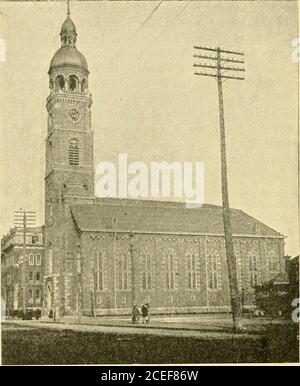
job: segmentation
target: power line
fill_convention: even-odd
[[[157,4],[147,17],[146,17],[136,30],[131,36],[128,40],[130,40],[129,41],[133,39],[137,33],[149,20],[157,10],[161,4],[164,0],[160,0],[159,4]],[[110,65],[114,59],[117,55],[118,56],[119,51],[118,49],[117,54],[113,54],[113,55],[109,63]],[[128,51],[128,47],[127,48],[124,52],[126,54]]]
[[[181,9],[175,16],[172,20],[169,21],[166,26],[160,33],[157,37],[157,38],[153,40],[151,44],[147,47],[147,49],[143,51],[144,52],[140,55],[139,60],[147,51],[148,53],[149,48],[151,48],[160,37],[171,25],[184,11],[193,0],[189,0]]]
[[[130,38],[131,40],[137,33],[148,21],[156,11],[162,3],[165,0],[160,0],[159,3],[160,4],[157,4],[151,12],[144,20],[136,30]]]

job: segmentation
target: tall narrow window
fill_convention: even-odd
[[[240,256],[237,251],[236,253],[235,251],[235,258],[237,274],[238,286],[240,292],[243,288],[242,268],[242,261]]]
[[[55,86],[57,91],[61,90],[62,91],[64,90],[65,84],[64,77],[61,75],[59,75],[56,77],[55,84],[56,82]]]
[[[72,139],[69,144],[69,164],[72,165],[78,166],[79,164],[79,147],[78,140],[74,139]]]
[[[253,288],[257,285],[257,258],[255,254],[250,252],[249,257],[249,269],[250,283],[250,287]]]
[[[188,275],[188,288],[191,289],[197,289],[197,269],[196,265],[198,254],[193,252],[188,254],[187,255]]]
[[[48,268],[49,274],[52,274],[53,272],[53,250],[51,249],[49,250],[48,261]]]
[[[31,303],[33,302],[33,290],[31,289],[29,289],[28,294],[28,302]]]
[[[42,255],[38,254],[36,256],[36,265],[41,265],[41,256]]]
[[[75,91],[77,89],[78,79],[75,75],[71,75],[69,78],[69,88],[71,91]]]
[[[165,264],[166,262],[166,288],[171,290],[175,289],[176,273],[176,257],[174,251],[170,250],[171,251],[168,251],[165,257],[166,259]]]
[[[123,252],[119,254],[118,269],[118,288],[121,290],[127,290],[128,288],[128,254],[124,252]]]
[[[34,265],[34,256],[31,252],[29,255],[29,265]]]
[[[77,259],[76,257],[77,263],[77,274],[81,274],[81,253],[79,252],[77,252]]]
[[[143,261],[143,267],[144,265],[143,274],[143,289],[146,290],[150,290],[152,287],[152,281],[151,262],[151,256],[148,254],[146,254],[142,257]]]
[[[103,270],[104,262],[104,256],[103,252],[98,252],[95,254],[96,266],[96,289],[99,290],[104,290],[104,274]]]
[[[269,271],[272,272],[278,272],[279,270],[279,260],[278,255],[275,250],[270,250],[272,251],[268,251],[267,257],[269,265]]]
[[[84,93],[87,89],[87,80],[85,79],[83,79],[81,85],[81,91]]]
[[[218,266],[218,259],[219,255],[217,251],[215,250],[208,255],[207,260],[207,264],[208,284],[208,288],[212,290],[214,290],[220,288],[221,284],[218,275],[219,277]]]

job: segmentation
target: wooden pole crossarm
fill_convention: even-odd
[[[242,52],[226,50],[224,50],[216,48],[206,47],[198,46],[194,46],[194,49],[204,50],[208,51],[212,51],[216,52],[219,51],[221,53],[226,53],[235,55],[239,55],[244,56],[244,53]]]
[[[221,75],[220,78],[232,79],[241,80],[245,80],[245,78],[239,77],[229,76]],[[194,75],[200,75],[198,76],[202,75],[205,76],[218,77],[218,75],[216,74],[212,74],[197,72],[195,72]]]
[[[217,58],[213,56],[209,56],[203,55],[194,54],[193,57],[196,58],[200,58],[213,60],[217,60]]]
[[[239,63],[243,64],[246,63],[242,60],[238,60],[227,58],[221,58],[221,60],[220,58],[221,62],[226,61],[226,62]]]
[[[220,70],[241,71],[245,72],[245,69],[244,68],[232,67],[222,67],[221,65]],[[196,64],[192,65],[195,67],[199,67],[210,68],[217,69],[220,67],[216,66],[203,64],[199,63],[201,64]]]

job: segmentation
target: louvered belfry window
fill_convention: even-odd
[[[69,144],[69,164],[72,165],[78,166],[79,164],[79,147],[78,142],[76,139],[72,139]]]

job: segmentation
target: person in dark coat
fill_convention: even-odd
[[[41,315],[40,316],[40,311],[41,310],[37,309],[35,311],[35,319],[38,320],[39,319]]]
[[[132,322],[134,323],[138,323],[140,314],[140,312],[136,304],[133,305],[132,314]]]
[[[149,304],[147,303],[145,304],[143,304],[142,307],[141,312],[142,310],[143,323],[147,323],[148,324],[150,320],[149,319]]]

